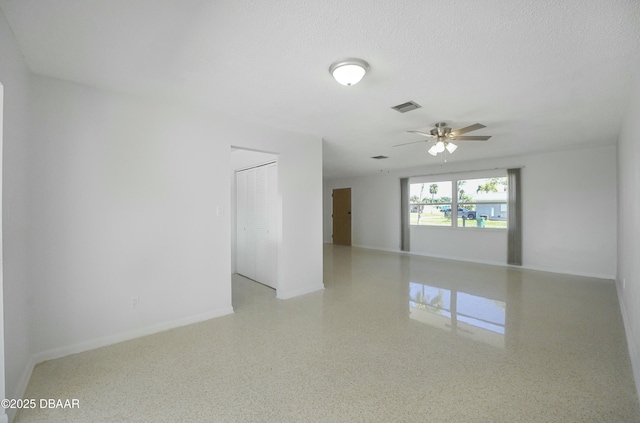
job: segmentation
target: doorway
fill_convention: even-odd
[[[333,243],[340,245],[351,245],[351,188],[343,188],[339,189],[333,189],[332,193],[333,205],[332,213],[333,223]]]
[[[277,162],[271,162],[241,170],[236,170],[236,272],[248,278],[276,289],[277,285],[278,228],[277,199]]]
[[[231,213],[231,262],[232,273],[238,274],[276,290],[278,278],[278,260],[281,237],[280,233],[281,209],[278,191],[278,181],[277,154],[268,152],[252,150],[232,146],[231,151]],[[232,298],[236,295],[232,290]]]

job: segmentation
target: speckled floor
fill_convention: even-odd
[[[633,380],[614,284],[610,281],[505,268],[327,245],[325,249],[325,290],[287,301],[276,300],[274,290],[236,276],[233,288],[235,314],[37,365],[26,398],[79,398],[80,409],[22,411],[16,423],[58,422],[520,422],[640,422],[640,407]]]

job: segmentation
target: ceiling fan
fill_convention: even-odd
[[[452,153],[457,149],[457,145],[452,143],[453,140],[460,141],[485,141],[491,138],[491,136],[463,136],[463,134],[487,127],[479,123],[455,130],[447,126],[446,122],[438,122],[432,130],[428,133],[420,131],[408,131],[406,132],[414,133],[431,138],[435,139],[436,143],[428,150],[428,153],[434,156],[445,151],[445,149],[450,153]],[[429,142],[430,139],[394,145],[393,147],[395,147],[422,142]]]

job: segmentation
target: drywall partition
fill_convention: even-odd
[[[4,359],[1,364],[4,375],[0,398],[21,398],[31,372],[30,359],[31,354],[30,343],[28,300],[29,295],[27,253],[27,167],[28,95],[30,74],[2,12],[0,10],[0,83],[3,87],[2,134],[2,239],[3,246],[2,291],[1,300],[4,313],[0,313],[0,324],[4,330]],[[6,411],[10,419],[15,414],[15,409]],[[0,411],[0,422],[7,418],[4,411]]]
[[[285,299],[323,289],[322,236],[322,140],[311,136],[255,125],[229,122],[223,129],[221,125],[220,137],[231,141],[232,145],[242,148],[257,151],[268,151],[278,154],[278,187],[281,221],[278,263],[278,298]]]
[[[640,74],[635,79],[635,86],[632,92],[631,101],[622,127],[618,145],[618,226],[617,230],[618,240],[617,283],[618,292],[636,384],[637,390],[640,395],[640,263],[638,259],[640,255],[640,227],[638,223],[638,210],[640,210],[640,170],[638,166],[640,162]]]
[[[232,312],[230,215],[217,210],[230,210],[231,178],[229,153],[231,145],[279,152],[279,181],[283,218],[279,294],[284,299],[322,288],[321,205],[321,139],[236,121],[216,119],[215,114],[174,104],[105,91],[44,77],[34,77],[31,89],[32,122],[30,161],[32,265],[34,349],[37,361]]]
[[[37,361],[232,312],[230,282],[230,237],[228,217],[216,215],[218,205],[229,209],[228,143],[217,141],[215,128],[207,115],[198,110],[95,89],[45,77],[34,77],[31,85],[30,182],[30,216],[32,271],[32,330]]]
[[[516,157],[430,166],[355,177],[329,180],[324,181],[324,242],[330,242],[331,215],[327,207],[331,202],[331,189],[350,186],[352,190],[353,245],[384,250],[400,251],[400,178],[424,175],[451,174],[465,175],[468,171],[501,168],[522,167],[523,266],[527,268],[611,279],[615,278],[616,248],[616,146],[603,146]],[[471,229],[412,227],[411,232],[411,253],[494,264],[506,264],[506,232]]]

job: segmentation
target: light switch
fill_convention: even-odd
[[[221,217],[224,216],[224,206],[219,205],[216,209],[216,213],[217,217]]]

